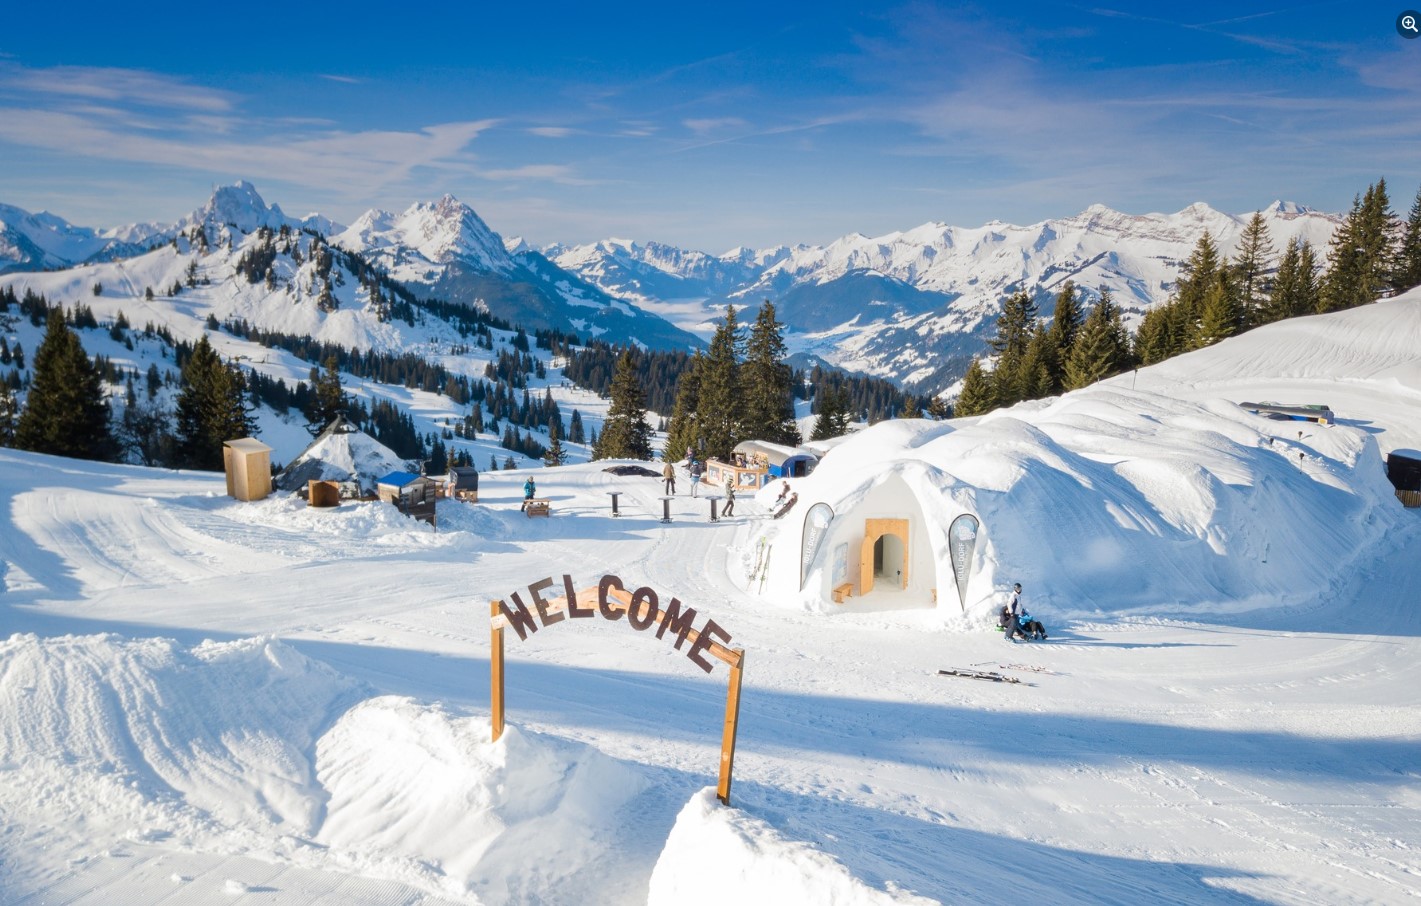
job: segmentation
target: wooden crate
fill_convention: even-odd
[[[524,508],[525,515],[531,518],[536,516],[547,517],[550,515],[550,501],[546,499],[535,499],[528,500]]]
[[[339,505],[340,497],[340,487],[338,482],[325,480],[309,480],[308,485],[308,506],[319,508],[335,507]]]

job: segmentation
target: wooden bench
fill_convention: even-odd
[[[530,518],[535,516],[548,517],[550,514],[550,499],[545,499],[535,498],[526,501],[524,508],[525,515]]]
[[[834,603],[843,603],[845,598],[851,596],[852,590],[852,582],[845,582],[833,588],[831,593]]]

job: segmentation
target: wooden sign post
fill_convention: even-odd
[[[687,641],[686,657],[708,674],[714,667],[705,657],[706,653],[728,665],[730,672],[724,721],[717,795],[722,804],[729,805],[745,650],[725,647],[731,636],[709,618],[698,631],[694,626],[697,615],[693,608],[682,608],[681,602],[673,596],[663,608],[655,591],[646,586],[627,593],[619,576],[604,575],[597,586],[574,592],[571,576],[563,575],[564,596],[548,599],[542,593],[554,587],[551,576],[528,585],[527,590],[532,602],[532,611],[516,592],[508,597],[513,605],[501,600],[490,601],[491,649],[491,739],[497,742],[505,728],[504,631],[511,627],[522,640],[542,627],[571,618],[591,618],[599,615],[614,622],[625,617],[632,628],[643,632],[655,625],[655,636],[661,640],[670,629],[670,643],[679,651]]]

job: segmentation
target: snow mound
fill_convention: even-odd
[[[709,787],[696,794],[681,811],[651,877],[648,906],[716,906],[727,903],[817,904],[821,906],[888,906],[893,903],[924,906],[938,902],[901,891],[875,890],[853,876],[839,861],[803,842],[789,840],[764,821],[736,809],[722,807]],[[714,879],[707,878],[706,866],[714,866]]]
[[[490,742],[487,717],[458,718],[403,698],[385,697],[364,702],[345,715],[317,746],[317,770],[330,796],[327,818],[318,839],[397,875],[405,874],[401,859],[432,873],[446,892],[458,895],[474,892],[485,902],[513,902],[574,876],[603,858],[608,818],[645,787],[642,778],[627,767],[581,745],[508,728],[497,743]],[[401,880],[421,881],[420,870]]]
[[[325,795],[317,786],[309,754],[321,732],[350,701],[357,684],[280,642],[264,637],[224,643],[206,642],[190,650],[167,638],[129,640],[113,635],[42,639],[32,635],[15,635],[0,643],[0,765],[27,772],[39,787],[49,788],[48,770],[63,766],[68,794],[85,801],[84,810],[96,824],[112,802],[108,794],[116,784],[151,802],[173,800],[234,823],[274,825],[288,833],[308,834],[319,826]]]
[[[1377,440],[1362,429],[1266,420],[1224,400],[1187,401],[1110,386],[1099,386],[1054,399],[1023,404],[956,425],[912,420],[885,423],[861,432],[835,449],[809,478],[794,482],[800,499],[795,512],[766,529],[779,550],[799,550],[804,512],[817,501],[832,505],[835,515],[801,592],[798,558],[783,555],[772,561],[765,594],[816,607],[830,596],[832,556],[848,560],[855,580],[866,519],[908,518],[911,551],[906,557],[903,606],[927,606],[932,588],[947,616],[959,613],[946,530],[957,514],[974,513],[982,524],[966,598],[969,625],[993,619],[1000,587],[1017,580],[1026,586],[1031,604],[1048,604],[1053,615],[1233,611],[1313,602],[1360,558],[1370,556],[1403,514],[1384,475]],[[848,607],[872,607],[878,584],[863,601],[849,600]]]

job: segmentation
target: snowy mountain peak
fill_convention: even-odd
[[[1303,215],[1316,213],[1314,210],[1306,206],[1290,201],[1276,200],[1265,208],[1263,212],[1281,215]]]
[[[247,234],[263,226],[274,229],[290,223],[277,204],[267,205],[253,184],[245,180],[240,180],[235,184],[216,188],[205,206],[191,214],[185,223],[215,226],[231,225]]]

